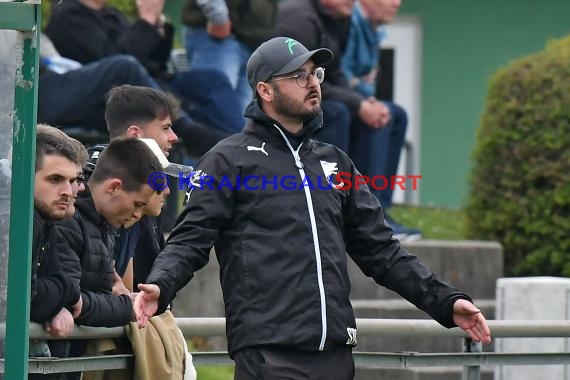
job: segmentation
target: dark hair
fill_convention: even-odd
[[[124,136],[129,126],[136,125],[142,128],[148,123],[156,119],[163,119],[169,116],[174,122],[177,108],[176,100],[171,95],[152,88],[139,86],[127,85],[123,85],[112,88],[106,95],[106,101],[105,118],[110,138],[113,139],[117,137]]]
[[[37,126],[36,143],[36,150],[35,171],[40,170],[43,164],[44,158],[47,155],[58,155],[64,157],[77,164],[80,164],[81,158],[81,154],[76,144],[66,134],[54,127],[48,125],[40,124]]]
[[[135,138],[115,138],[101,153],[89,181],[90,183],[99,184],[109,179],[116,178],[120,179],[123,183],[123,189],[126,191],[139,191],[142,186],[147,183],[151,174],[162,170],[162,167],[158,159],[155,155],[145,143]]]

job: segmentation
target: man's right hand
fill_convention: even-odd
[[[62,338],[69,336],[72,332],[74,327],[74,320],[72,315],[66,308],[62,308],[52,319],[51,321],[44,323],[44,327],[49,334],[53,337]]]
[[[137,288],[141,291],[137,295],[134,302],[133,307],[136,318],[139,328],[145,327],[150,317],[154,316],[158,308],[158,302],[160,295],[160,289],[157,285],[151,284],[139,284]]]

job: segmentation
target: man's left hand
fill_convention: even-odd
[[[456,325],[462,329],[475,341],[488,344],[491,343],[491,334],[486,320],[479,309],[475,307],[472,303],[464,299],[458,299],[453,306],[453,320]]]

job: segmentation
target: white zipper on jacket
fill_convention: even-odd
[[[317,274],[320,297],[321,313],[322,331],[321,340],[319,346],[319,351],[323,351],[327,335],[327,325],[326,302],[324,288],[320,250],[318,235],[317,231],[316,222],[310,190],[307,186],[304,186],[304,190],[307,202],[311,225],[317,268]],[[303,182],[305,178],[304,166],[300,158],[299,151],[304,142],[302,142],[297,148],[297,150],[294,149],[285,135],[278,126],[274,124],[274,126],[282,136],[294,157],[296,166]]]

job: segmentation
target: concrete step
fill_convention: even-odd
[[[401,369],[357,369],[356,372],[355,380],[439,380],[462,380],[462,373],[463,369],[460,367],[443,367],[441,368],[423,368]],[[481,373],[481,380],[493,380],[493,368],[482,368]]]

